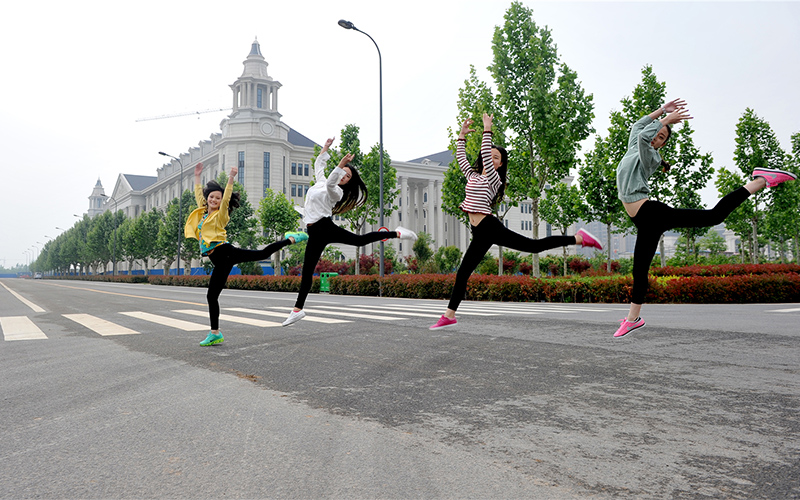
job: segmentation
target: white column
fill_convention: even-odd
[[[434,198],[435,202],[433,210],[435,210],[436,224],[436,233],[437,249],[444,246],[445,237],[446,237],[444,229],[444,214],[442,208],[442,201],[441,190],[442,181],[437,180],[433,182]]]

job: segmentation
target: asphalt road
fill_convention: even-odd
[[[427,329],[445,309],[444,301],[312,295],[307,303],[308,317],[290,328],[278,326],[295,300],[293,294],[225,290],[222,295],[224,344],[205,348],[197,346],[208,332],[205,289],[65,281],[0,279],[0,378],[0,498],[412,498],[800,498],[800,304],[738,305],[646,305],[642,313],[648,325],[620,340],[611,337],[627,307],[619,304],[463,303],[457,327],[432,332]]]

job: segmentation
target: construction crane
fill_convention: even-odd
[[[197,111],[172,114],[158,116],[152,117],[140,118],[134,121],[138,122],[163,119],[177,117],[185,116],[196,115],[207,113],[229,111],[231,111],[231,108],[215,108],[213,109],[209,109]]]

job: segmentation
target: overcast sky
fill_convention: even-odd
[[[361,33],[341,29],[336,22],[344,17],[375,38],[383,56],[384,147],[393,159],[406,161],[447,149],[449,126],[457,129],[457,94],[473,64],[481,78],[490,83],[491,37],[511,2],[490,0],[406,0],[397,2],[309,0],[258,1],[146,0],[134,3],[41,0],[6,4],[0,24],[0,119],[7,214],[1,221],[0,264],[8,268],[26,261],[26,250],[38,247],[72,225],[88,210],[88,197],[99,178],[110,196],[119,173],[154,176],[163,162],[158,150],[177,156],[218,131],[225,112],[137,122],[136,119],[232,106],[231,84],[240,76],[252,42],[257,36],[271,76],[282,83],[278,106],[284,122],[319,144],[351,122],[360,127],[363,150],[378,142],[378,59],[374,44]],[[685,98],[694,117],[695,145],[714,156],[714,167],[732,166],[736,122],[748,106],[770,123],[785,151],[790,149],[789,137],[800,130],[800,29],[800,2],[527,2],[537,24],[549,26],[562,60],[576,71],[586,92],[594,94],[596,131],[605,136],[609,115],[641,80],[641,68],[650,63],[659,79],[667,83],[668,98]],[[713,187],[702,192],[707,205],[719,198]]]

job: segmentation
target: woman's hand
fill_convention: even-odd
[[[321,152],[325,152],[328,151],[328,150],[332,144],[335,138],[330,138],[326,140],[322,149]]]
[[[679,107],[670,113],[664,118],[660,121],[665,125],[677,124],[685,120],[687,120],[694,118],[689,114],[688,110]]]
[[[459,136],[459,139],[464,139],[466,138],[466,134],[474,132],[474,129],[470,128],[471,126],[474,122],[472,119],[467,119],[463,122]]]
[[[238,173],[238,167],[234,165],[234,166],[231,167],[228,179],[228,184],[233,184],[235,180]]]
[[[353,154],[348,153],[343,157],[339,163],[338,168],[343,168],[354,159],[355,155]]]
[[[197,164],[194,169],[194,174],[195,178],[199,178],[201,176],[203,168],[203,166],[202,162],[201,162]]]
[[[483,117],[484,131],[491,131],[492,129],[493,115],[490,115],[484,112]]]
[[[680,108],[684,108],[686,105],[685,101],[678,98],[664,104],[661,108],[667,113],[672,113]]]

